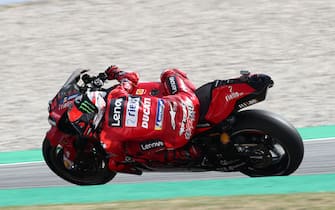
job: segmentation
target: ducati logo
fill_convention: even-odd
[[[142,122],[141,126],[144,128],[148,129],[149,125],[150,116],[151,104],[151,98],[144,98],[143,109],[143,113]]]

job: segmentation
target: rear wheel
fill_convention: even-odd
[[[78,153],[76,159],[71,167],[68,166],[64,160],[64,156],[63,149],[61,145],[53,146],[50,144],[49,140],[45,139],[42,146],[43,154],[46,163],[53,172],[65,180],[74,184],[81,185],[93,185],[104,184],[108,182],[113,179],[116,174],[108,169],[108,161],[105,157],[104,152],[102,148],[99,144],[92,142],[87,143],[85,148],[82,152]]]
[[[240,171],[245,174],[252,177],[263,176],[273,176],[288,175],[294,172],[298,168],[302,161],[304,153],[304,148],[302,140],[295,128],[281,117],[273,113],[262,110],[249,110],[238,113],[237,117],[237,121],[231,134],[231,139],[237,152],[246,165],[241,168]]]

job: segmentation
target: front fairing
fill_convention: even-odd
[[[88,70],[75,70],[70,76],[53,99],[49,102],[49,121],[52,125],[56,125],[59,120],[63,114],[71,105],[73,101],[77,96],[81,95],[80,88],[78,84],[81,74],[85,73]]]

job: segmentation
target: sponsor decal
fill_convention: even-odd
[[[170,108],[169,112],[170,116],[171,124],[172,129],[175,130],[176,128],[176,124],[175,120],[177,108],[177,106],[176,102],[170,102],[169,104]]]
[[[143,107],[143,113],[142,122],[141,126],[144,128],[148,129],[149,125],[150,116],[151,104],[151,98],[144,98]]]
[[[83,112],[86,113],[94,113],[98,111],[96,106],[91,102],[87,100],[83,101],[82,101],[79,106],[78,109]]]
[[[230,94],[228,94],[225,98],[226,101],[228,102],[232,100],[236,99],[244,95],[244,93],[242,92],[233,92],[233,90],[232,86],[228,86],[229,90],[230,90]]]
[[[127,107],[126,112],[126,117],[125,126],[128,127],[135,127],[137,126],[138,118],[138,114],[140,103],[141,98],[139,97],[135,97],[129,96],[128,99]]]
[[[185,128],[187,121],[187,111],[186,106],[183,102],[182,104],[182,108],[183,116],[181,123],[181,127],[179,132],[179,136],[180,136],[185,132]]]
[[[171,93],[172,94],[176,94],[178,91],[178,85],[176,79],[176,77],[172,76],[173,77],[169,77],[168,80],[168,87]]]
[[[187,99],[186,102],[188,114],[188,120],[186,126],[185,137],[188,141],[191,138],[193,130],[194,130],[193,124],[195,120],[195,113],[194,106],[191,100]]]
[[[232,100],[236,99],[244,95],[243,94],[242,92],[233,92],[231,93],[225,97],[226,101],[228,102]]]
[[[162,130],[164,117],[164,101],[162,99],[158,99],[157,105],[156,116],[155,126],[155,130]]]
[[[80,92],[79,94],[77,90],[72,90],[63,92],[61,89],[61,92],[57,94],[57,99],[59,104],[66,103],[66,102],[75,98],[82,95],[81,94]]]
[[[194,108],[194,106],[191,100],[187,99],[182,104],[183,118],[181,123],[181,127],[179,133],[180,136],[184,134],[185,132],[185,137],[188,141],[191,137],[194,129],[193,124],[195,120],[195,116],[196,114]]]
[[[149,141],[141,143],[140,142],[140,147],[142,151],[145,151],[156,148],[165,147],[164,142],[160,140],[151,140],[153,141]]]
[[[68,96],[66,96],[62,99],[58,101],[59,106],[58,107],[59,111],[60,110],[70,107],[72,105],[72,101],[74,98],[78,98],[77,97],[81,99],[82,96],[78,93]],[[79,95],[81,97],[78,97]]]
[[[123,118],[123,114],[125,99],[123,96],[122,98],[112,99],[110,103],[110,110],[109,121],[109,125],[113,127],[122,127]]]
[[[63,103],[67,103],[66,102],[71,100],[79,96],[80,94],[81,93],[77,93],[69,96],[65,96],[63,100]]]
[[[248,101],[238,105],[239,108],[241,109],[246,107],[257,103],[258,101],[259,100],[253,99]]]
[[[68,101],[64,103],[59,105],[58,108],[60,110],[70,107],[72,105],[71,101]]]
[[[193,122],[195,119],[195,113],[194,106],[191,100],[190,99],[186,99],[185,103],[186,103],[187,108],[188,112],[188,116]]]
[[[146,93],[146,90],[144,89],[137,89],[136,91],[136,95],[142,95]]]

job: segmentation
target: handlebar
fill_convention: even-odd
[[[102,87],[103,86],[105,81],[106,81],[108,77],[106,73],[100,73],[96,76],[91,76],[87,74],[82,75],[82,78],[81,78],[85,85],[86,86],[91,85],[92,88],[98,88],[98,89]]]

